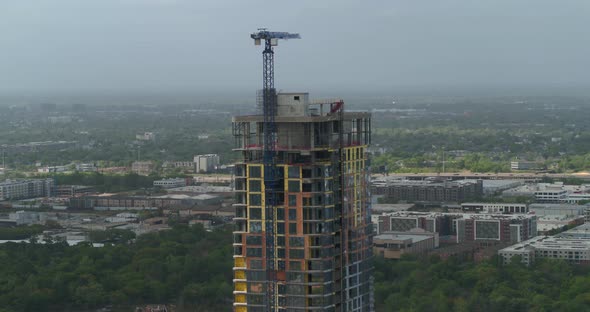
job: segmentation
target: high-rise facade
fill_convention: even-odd
[[[277,97],[275,162],[279,188],[276,192],[273,220],[266,220],[265,203],[263,148],[263,115],[238,116],[233,118],[233,132],[235,139],[235,150],[241,153],[240,161],[235,166],[235,196],[236,229],[233,238],[234,270],[234,312],[279,311],[374,311],[371,277],[372,239],[367,148],[371,139],[371,114],[364,112],[345,112],[342,100],[310,103],[308,93],[278,93]],[[274,256],[267,257],[267,221],[272,222]],[[266,299],[268,283],[273,283],[275,300]],[[273,261],[272,274],[268,274],[267,261]],[[269,301],[274,305],[268,309]]]

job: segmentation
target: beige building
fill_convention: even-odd
[[[153,172],[154,168],[154,163],[151,161],[136,161],[132,163],[132,172],[137,174],[140,175],[144,175],[146,176]]]
[[[421,231],[414,231],[412,232],[386,232],[376,236],[373,239],[373,250],[375,255],[380,255],[387,259],[400,259],[403,254],[423,254],[439,247],[439,238],[438,233],[433,233]]]

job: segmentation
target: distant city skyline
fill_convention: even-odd
[[[260,87],[261,50],[255,47],[248,35],[259,27],[301,33],[303,40],[282,43],[276,50],[277,87],[286,90],[320,92],[437,92],[495,90],[530,93],[534,90],[584,90],[590,82],[590,43],[585,41],[590,2],[579,0],[561,2],[538,0],[478,2],[463,0],[406,2],[374,1],[303,1],[280,3],[259,0],[247,1],[130,0],[77,1],[73,0],[25,1],[0,3],[0,39],[2,43],[0,62],[0,94],[64,93],[171,92],[180,91],[247,94]]]

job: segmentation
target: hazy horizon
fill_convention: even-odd
[[[271,30],[301,33],[302,40],[282,41],[276,49],[276,84],[278,89],[308,91],[314,94],[367,93],[466,94],[565,95],[588,95],[590,87],[590,44],[586,38],[587,21],[590,16],[590,1],[573,0],[566,3],[544,0],[476,2],[464,0],[406,2],[372,1],[300,1],[292,3],[279,3],[267,1],[110,0],[83,2],[74,0],[24,1],[0,3],[0,37],[4,43],[0,62],[0,95],[103,94],[137,93],[156,94],[180,92],[203,94],[240,94],[253,96],[261,84],[261,48],[254,46],[248,35],[259,27],[267,27]]]

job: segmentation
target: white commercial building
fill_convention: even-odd
[[[566,185],[562,182],[556,182],[554,183],[545,183],[529,184],[504,191],[501,195],[510,197],[519,196],[523,196],[534,197],[536,202],[545,203],[577,203],[580,201],[590,199],[590,185],[586,184],[582,185]]]
[[[0,182],[0,200],[11,200],[32,198],[39,197],[47,197],[52,196],[55,188],[53,179],[48,178],[48,179],[15,180],[5,180],[4,182]]]
[[[521,262],[527,265],[534,263],[535,259],[540,258],[563,259],[575,263],[588,263],[590,260],[590,239],[581,239],[563,238],[555,236],[538,236],[531,239],[500,250],[498,253],[504,264],[509,264],[514,256],[521,256]]]
[[[542,169],[543,167],[544,166],[540,163],[531,161],[511,161],[511,170],[515,171],[522,170],[533,170]]]
[[[567,204],[543,203],[534,203],[529,205],[529,210],[538,216],[548,216],[546,215],[555,216],[579,216],[584,215],[589,207],[587,206]]]
[[[187,186],[186,179],[180,178],[171,178],[169,179],[157,180],[153,182],[153,186],[156,187],[160,187],[168,189],[171,188],[175,188]]]
[[[211,172],[215,170],[220,163],[220,159],[218,155],[216,154],[207,154],[203,155],[198,155],[194,156],[194,161],[196,165],[196,171],[197,173],[206,172]]]
[[[40,173],[53,173],[66,172],[70,169],[69,168],[68,166],[47,166],[45,167],[39,168],[36,170]]]
[[[94,172],[98,171],[98,169],[96,165],[92,163],[79,163],[81,164],[76,164],[76,170],[80,172]]]
[[[18,212],[10,213],[9,215],[9,219],[15,221],[17,226],[18,225],[28,225],[38,223],[42,223],[46,221],[47,219],[46,213],[39,212],[23,211],[16,211]]]
[[[590,224],[585,224],[554,236],[538,236],[503,249],[497,252],[502,259],[504,264],[510,263],[513,256],[520,256],[522,262],[528,265],[532,263],[539,258],[543,258],[560,259],[575,263],[585,264],[590,263]]]

